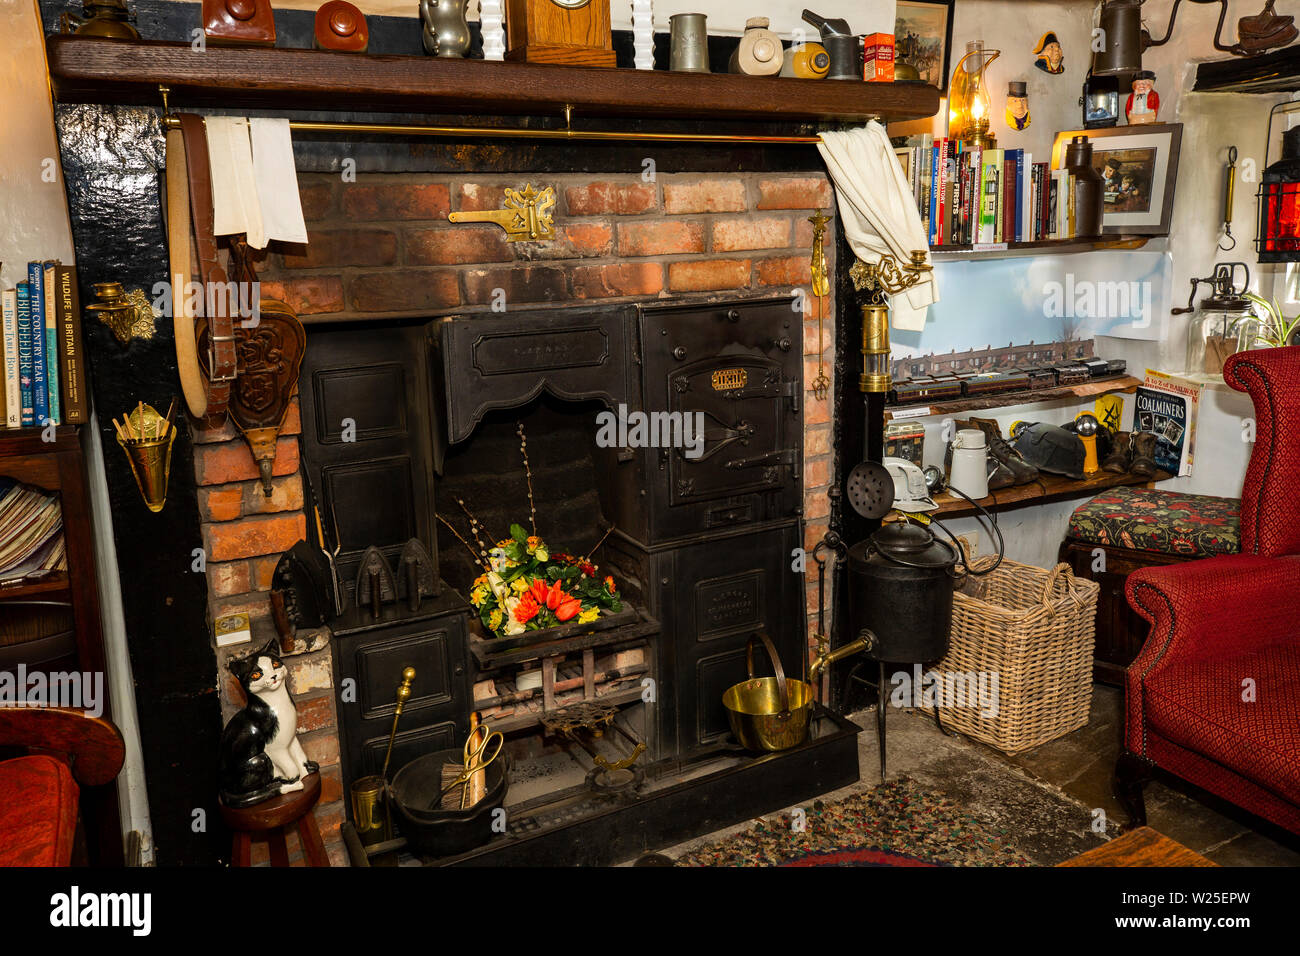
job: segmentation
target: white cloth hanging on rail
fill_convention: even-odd
[[[214,234],[220,236],[246,232],[248,245],[255,249],[264,249],[270,240],[302,244],[308,242],[296,175],[288,120],[280,118],[250,118],[227,116],[207,116],[205,126],[210,160],[214,215]]]
[[[819,149],[834,183],[841,220],[849,246],[860,259],[873,264],[884,254],[892,255],[901,267],[910,261],[912,251],[920,249],[928,250],[928,239],[911,189],[883,126],[873,120],[862,127],[844,131],[821,132]],[[919,332],[924,326],[929,305],[939,301],[938,285],[933,272],[923,273],[916,285],[889,298],[893,328]]]

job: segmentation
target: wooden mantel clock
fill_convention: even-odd
[[[506,0],[508,59],[531,62],[608,67],[615,67],[615,54],[612,48],[610,0]]]

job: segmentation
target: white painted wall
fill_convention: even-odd
[[[1162,120],[1184,124],[1179,172],[1170,237],[1149,242],[1146,249],[1169,252],[1172,260],[1173,305],[1185,305],[1191,277],[1210,275],[1216,262],[1243,261],[1250,266],[1254,287],[1269,295],[1282,282],[1277,267],[1258,265],[1254,253],[1257,180],[1245,181],[1250,163],[1262,171],[1269,109],[1283,96],[1190,93],[1197,62],[1227,57],[1212,45],[1218,5],[1182,4],[1171,43],[1148,50],[1142,64],[1156,73]],[[995,98],[993,130],[1001,147],[1023,147],[1046,159],[1057,130],[1081,126],[1077,101],[1090,59],[1089,40],[1095,6],[1090,0],[1049,3],[1033,0],[959,0],[952,44],[960,52],[968,39],[979,38],[1004,53],[990,68],[994,91],[1004,92],[1008,80],[1028,79],[1032,125],[1024,132],[1009,131],[1002,119],[1002,102]],[[1254,413],[1248,397],[1221,385],[1205,389],[1197,428],[1194,473],[1161,486],[1185,492],[1235,497],[1239,495],[1251,446],[1243,441],[1243,421]],[[1076,501],[1006,511],[999,521],[1012,559],[1045,567],[1053,565]],[[1140,376],[1147,367],[1177,371],[1183,368],[1188,319],[1167,314],[1156,317],[1162,328],[1158,342],[1098,337],[1097,354],[1127,359],[1131,373]],[[1228,253],[1217,250],[1222,216],[1222,180],[1228,145],[1238,146],[1238,176],[1232,220],[1238,247]],[[1072,402],[994,410],[1005,433],[1013,420],[1025,418],[1063,424],[1092,403]],[[1064,45],[1066,73],[1052,77],[1033,68],[1031,49],[1044,30],[1056,30]],[[1163,34],[1173,0],[1147,0],[1145,22],[1156,36]],[[891,135],[921,132],[944,134],[947,104],[933,120],[890,126]],[[1239,17],[1260,12],[1259,0],[1231,0],[1227,21],[1230,43]],[[927,421],[927,463],[942,464],[941,421]],[[978,529],[974,519],[947,522],[958,534]],[[980,550],[987,554],[993,542],[982,536]],[[1132,399],[1126,401],[1126,426],[1131,422]],[[954,294],[945,286],[939,264],[941,294]],[[1300,302],[1283,308],[1300,312]]]

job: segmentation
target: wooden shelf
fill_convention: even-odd
[[[1152,237],[1115,234],[1093,239],[1058,239],[976,245],[966,244],[930,246],[931,258],[935,261],[959,261],[964,260],[1010,258],[1054,254],[1068,254],[1106,249],[1134,249],[1142,247]]]
[[[0,585],[0,602],[16,600],[23,600],[35,598],[51,598],[63,595],[70,595],[71,589],[67,573],[60,573],[38,582],[27,584]]]
[[[52,34],[47,37],[47,57],[54,96],[61,102],[161,104],[159,85],[167,85],[173,106],[432,113],[562,116],[566,105],[572,105],[576,121],[590,116],[653,117],[711,122],[723,118],[770,123],[861,122],[875,115],[888,122],[929,117],[939,110],[938,89],[919,83],[870,83],[600,68],[394,55],[366,55],[306,49],[213,47],[200,54],[184,43],[136,42]]]
[[[1167,472],[1158,471],[1153,479],[1145,479],[1129,474],[1118,475],[1103,471],[1089,478],[1076,480],[1061,476],[1044,474],[1032,483],[1000,489],[979,500],[979,504],[992,513],[1024,506],[1087,497],[1109,488],[1136,485],[1149,485],[1174,477]],[[926,513],[931,517],[952,518],[976,515],[976,509],[966,500],[945,493],[934,496],[934,500],[939,510]]]
[[[1043,402],[1062,399],[1078,399],[1119,392],[1131,393],[1143,383],[1141,379],[1126,375],[1116,378],[1105,378],[1068,386],[998,393],[931,403],[920,402],[910,405],[887,406],[885,410],[885,420],[921,418]]]

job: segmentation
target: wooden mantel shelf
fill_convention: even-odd
[[[656,117],[707,122],[723,118],[771,123],[862,122],[875,115],[887,122],[929,117],[938,111],[939,93],[933,86],[612,69],[392,55],[381,56],[302,49],[210,47],[200,53],[187,44],[121,41],[64,35],[47,36],[49,72],[55,97],[61,102],[161,104],[158,86],[168,85],[174,106],[313,110],[562,116],[566,104],[573,107],[575,123],[585,117]]]

